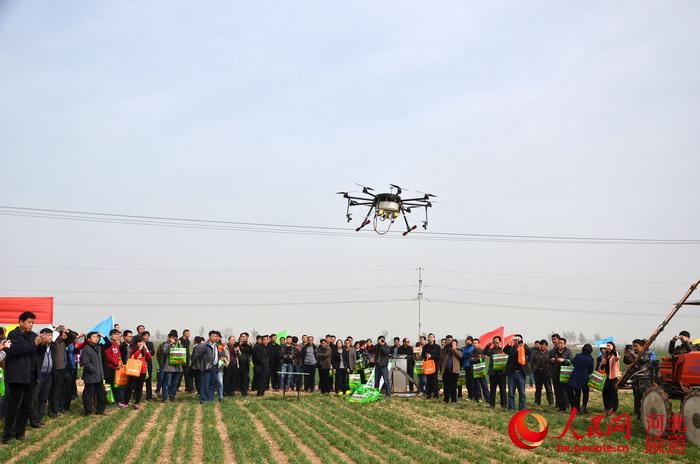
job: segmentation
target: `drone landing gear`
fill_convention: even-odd
[[[417,228],[417,226],[416,225],[410,226],[405,215],[405,214],[403,215],[407,230],[401,234],[404,236],[405,236],[409,233]]]
[[[360,226],[355,229],[357,233],[358,232],[363,228],[372,222],[369,218],[371,214],[374,209],[374,206],[371,206],[365,218]]]

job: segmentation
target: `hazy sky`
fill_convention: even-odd
[[[0,205],[345,227],[345,203],[333,192],[355,188],[353,181],[380,187],[391,182],[439,195],[431,213],[430,231],[700,239],[700,154],[700,3],[694,1],[566,2],[81,2],[14,2],[0,2]],[[449,242],[371,237],[316,237],[75,222],[0,216],[0,295],[55,295],[57,321],[83,329],[111,313],[126,327],[140,322],[163,331],[184,326],[339,335],[374,336],[383,330],[415,339],[417,324],[416,285],[418,265],[424,267],[425,298],[462,303],[423,302],[423,330],[459,335],[479,334],[501,324],[531,340],[555,331],[573,330],[626,340],[648,335],[693,280],[700,278],[700,245],[609,245]],[[700,310],[689,307],[669,327],[700,336]],[[205,306],[215,304],[311,302],[397,300],[393,302],[286,306]],[[628,316],[625,312],[652,312],[656,317]],[[141,307],[137,304],[178,304],[171,307]]]

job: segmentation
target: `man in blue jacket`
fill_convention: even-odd
[[[473,336],[467,336],[465,341],[465,345],[462,350],[462,366],[465,372],[465,384],[467,388],[468,395],[468,399],[473,400],[475,399],[474,392],[472,387],[473,381],[473,373],[471,363],[471,356],[474,350],[473,341]]]

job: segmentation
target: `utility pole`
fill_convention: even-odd
[[[422,286],[422,267],[418,267],[418,293],[417,297],[418,305],[418,340],[422,334],[422,330],[421,307],[421,302],[423,297]]]

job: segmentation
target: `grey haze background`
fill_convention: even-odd
[[[692,1],[640,2],[302,2],[0,2],[0,203],[10,205],[345,227],[343,200],[333,192],[354,188],[355,181],[377,186],[392,182],[440,195],[430,217],[432,231],[684,238],[699,238],[700,56],[700,3]],[[650,246],[472,243],[274,235],[67,222],[0,216],[0,259],[3,264],[144,268],[256,268],[286,272],[89,271],[0,267],[0,286],[4,295],[51,294],[39,290],[204,291],[415,285],[417,272],[307,272],[303,269],[418,268],[572,277],[581,280],[510,277],[424,271],[425,284],[489,291],[653,302],[657,304],[598,303],[425,288],[425,298],[580,309],[578,314],[424,303],[424,330],[476,335],[500,324],[531,339],[567,329],[623,339],[647,335],[700,272],[698,246]],[[286,294],[200,295],[56,294],[56,320],[83,329],[111,313],[126,327],[142,322],[153,329],[212,327],[300,333],[375,336],[383,330],[416,338],[415,302],[297,307],[205,308],[202,303],[320,301],[414,298],[415,287],[378,290]],[[686,328],[698,337],[699,318],[677,318],[667,334]],[[117,308],[115,303],[192,303],[178,308]],[[586,314],[597,310],[657,312],[657,317]],[[614,279],[673,282],[669,284],[605,282],[584,279]],[[72,302],[95,302],[95,307],[62,306]]]

